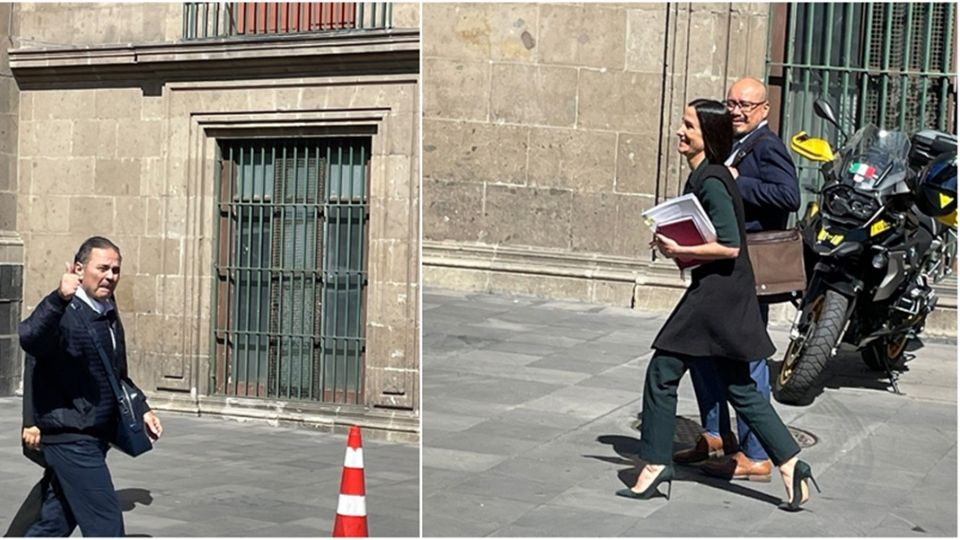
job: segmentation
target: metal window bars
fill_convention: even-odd
[[[212,331],[211,392],[225,395],[362,404],[365,343],[366,238],[370,140],[361,138],[272,141],[221,141],[218,161],[220,184],[218,199],[216,279],[214,290],[215,321]]]
[[[367,3],[363,2],[328,2],[308,3],[254,2],[232,3],[205,2],[201,3],[189,2],[183,6],[183,39],[188,40],[223,38],[239,36],[248,37],[364,29],[391,29],[393,24],[393,4],[384,2]]]

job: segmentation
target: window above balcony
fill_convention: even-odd
[[[377,29],[392,29],[392,4],[384,2],[373,3],[353,2],[313,2],[309,3],[251,2],[230,3],[208,2],[184,3],[183,14],[183,40],[198,40],[232,38],[248,38],[297,34],[338,32],[352,30]]]

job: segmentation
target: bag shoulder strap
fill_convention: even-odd
[[[756,134],[748,138],[747,142],[738,149],[731,166],[737,167],[741,161],[755,149],[755,148],[764,138],[775,137],[774,133],[768,129]]]
[[[107,378],[117,399],[122,399],[123,395],[122,390],[120,389],[115,368],[103,348],[95,331],[83,315],[79,313],[82,308],[77,302],[80,300],[74,299],[70,305],[71,308],[78,311],[77,315],[90,336],[106,371]]]

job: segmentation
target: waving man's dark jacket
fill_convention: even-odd
[[[114,310],[105,315],[99,314],[78,298],[65,302],[55,291],[43,299],[28,319],[20,323],[18,329],[21,347],[35,359],[32,374],[24,389],[24,423],[31,422],[40,429],[42,440],[49,443],[90,438],[111,441],[115,430],[117,411],[115,398],[94,341],[98,339],[112,362],[117,374],[136,388],[139,395],[144,396],[128,377],[123,327]],[[110,336],[110,324],[114,324],[116,349]]]

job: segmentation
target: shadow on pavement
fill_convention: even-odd
[[[118,498],[120,502],[121,510],[125,512],[132,511],[135,507],[137,503],[144,506],[148,506],[153,502],[153,498],[149,490],[137,488],[127,488],[116,491]]]
[[[630,467],[617,471],[618,478],[628,488],[636,483],[640,468],[645,464],[639,456],[640,439],[621,435],[602,435],[597,438],[598,442],[612,447],[617,456],[585,455],[583,457],[620,465],[626,465]],[[740,496],[747,497],[774,505],[780,505],[782,499],[733,483],[704,475],[698,469],[699,464],[679,465],[675,467],[675,480],[679,482],[692,482],[709,486]],[[699,423],[684,417],[678,416],[674,440],[674,450],[688,448],[694,445],[702,430]],[[639,422],[635,427],[639,429]]]

